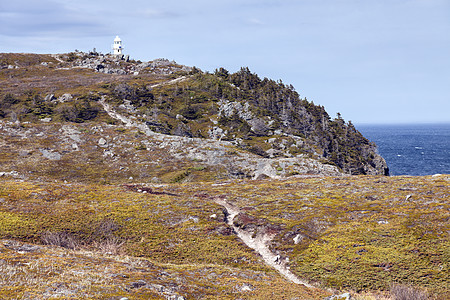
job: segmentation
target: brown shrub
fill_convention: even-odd
[[[415,288],[411,286],[400,284],[394,284],[391,286],[390,293],[393,300],[425,300],[429,298],[428,293],[425,291]]]
[[[41,240],[43,244],[49,245],[53,245],[70,249],[74,249],[78,247],[78,243],[76,239],[71,233],[63,231],[58,232],[54,232],[46,231],[41,236]]]

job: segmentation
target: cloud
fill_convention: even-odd
[[[147,18],[151,18],[153,19],[160,18],[164,19],[169,18],[176,18],[182,16],[179,13],[171,11],[165,11],[153,9],[147,9],[141,12],[138,12],[138,15],[143,16]]]
[[[264,25],[265,23],[259,19],[255,18],[250,18],[249,20],[248,18],[248,23],[252,24],[253,25]]]
[[[22,0],[17,0],[6,3],[3,3],[0,8],[0,34],[4,36],[17,37],[25,37],[48,36],[59,37],[94,36],[108,33],[107,29],[102,20],[84,11],[72,9],[66,5],[50,0],[43,0],[38,2]]]

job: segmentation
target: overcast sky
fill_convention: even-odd
[[[95,48],[104,53],[109,53],[114,37],[118,34],[122,39],[126,54],[143,61],[165,58],[210,72],[221,66],[235,73],[241,66],[247,66],[262,78],[281,79],[284,83],[293,85],[302,97],[324,106],[332,118],[339,111],[345,120],[350,120],[354,123],[409,123],[450,122],[450,0],[188,0],[127,0],[38,0],[0,0],[0,52],[65,53],[76,49],[86,51]]]

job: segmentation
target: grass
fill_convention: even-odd
[[[176,293],[193,297],[233,299],[239,296],[252,295],[257,298],[267,295],[289,295],[306,299],[310,296],[327,295],[321,290],[311,290],[289,283],[272,270],[266,267],[258,257],[232,234],[224,234],[221,230],[225,225],[222,221],[210,218],[210,214],[223,215],[221,208],[216,204],[194,196],[178,195],[179,185],[152,188],[153,194],[136,192],[122,187],[98,185],[51,183],[36,183],[4,180],[0,183],[0,196],[2,203],[0,210],[0,239],[14,239],[14,242],[3,241],[4,247],[0,246],[0,267],[2,271],[0,295],[4,298],[13,295],[31,298],[37,294],[52,296],[61,293],[69,297],[74,295],[98,298],[124,295],[139,298],[161,298],[161,293],[156,293],[153,285],[175,286]],[[39,250],[24,254],[17,247],[23,243],[56,245],[60,247],[39,246]],[[139,280],[145,280],[145,286],[134,289],[128,288]],[[253,291],[240,291],[240,287],[245,285],[252,286]],[[170,274],[161,277],[161,272]]]
[[[89,251],[77,251],[60,248],[40,246],[37,251],[23,254],[3,245],[4,241],[0,245],[0,256],[2,260],[0,264],[0,295],[3,299],[24,298],[40,298],[44,299],[61,297],[98,299],[127,297],[131,299],[165,299],[172,295],[183,295],[189,299],[212,299],[261,298],[268,296],[288,296],[300,299],[309,299],[324,295],[317,291],[311,291],[288,284],[282,279],[265,273],[217,265],[199,265],[189,264],[177,265],[160,263],[144,258],[135,258],[127,256],[118,256],[104,255]],[[253,291],[240,291],[244,285],[252,287]]]
[[[448,218],[450,177],[393,177],[354,176],[341,178],[316,177],[275,181],[232,182],[221,186],[193,185],[192,189],[202,189],[212,196],[224,194],[230,202],[246,210],[248,215],[280,228],[272,245],[273,251],[279,251],[290,258],[292,265],[291,269],[300,276],[328,287],[340,289],[353,289],[360,292],[370,290],[389,290],[392,283],[409,284],[428,289],[436,298],[446,297],[448,293],[450,251],[448,237]],[[295,243],[293,238],[299,235],[299,243]]]
[[[270,226],[277,234],[271,246],[272,250],[290,258],[291,270],[300,276],[325,287],[362,292],[382,290],[388,292],[393,284],[413,285],[417,288],[426,289],[431,296],[439,300],[448,295],[449,254],[448,241],[448,207],[450,176],[437,177],[377,177],[373,176],[331,177],[305,177],[282,180],[228,181],[220,183],[195,183],[173,184],[150,188],[148,193],[140,193],[136,190],[98,184],[75,184],[28,182],[1,179],[0,197],[2,201],[0,213],[0,237],[31,243],[58,244],[75,250],[86,249],[90,251],[119,253],[150,260],[155,263],[178,265],[211,265],[237,269],[247,272],[260,272],[277,276],[232,234],[224,229],[222,208],[211,201],[216,196],[225,196],[228,201],[242,208],[256,226]],[[298,235],[301,237],[296,245],[293,238]],[[52,238],[60,242],[47,242]],[[209,217],[216,213],[215,219]]]

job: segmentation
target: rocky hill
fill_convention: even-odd
[[[332,120],[323,108],[301,98],[292,86],[259,77],[245,68],[232,75],[222,68],[211,74],[162,59],[149,62],[130,61],[128,57],[107,56],[96,53],[71,53],[60,55],[1,54],[0,117],[7,137],[23,136],[22,155],[26,150],[30,155],[20,156],[19,162],[28,164],[27,159],[38,162],[40,158],[48,159],[41,151],[51,151],[61,154],[51,161],[80,158],[80,163],[87,163],[86,154],[95,156],[96,163],[120,162],[124,150],[138,157],[153,156],[163,159],[157,149],[166,148],[168,157],[165,162],[178,160],[188,168],[186,161],[196,160],[196,164],[208,168],[219,178],[270,176],[275,177],[302,174],[388,174],[386,163],[376,152],[376,146],[361,135],[350,122],[346,123],[340,117]],[[133,177],[162,177],[163,171],[156,173],[144,168],[128,174]],[[64,148],[61,144],[63,136],[74,142]],[[120,132],[130,132],[133,128],[138,131],[134,138]],[[92,146],[85,149],[85,142],[96,145],[97,152]],[[76,140],[70,138],[71,131],[76,132]],[[101,139],[105,141],[101,146],[96,142]],[[121,143],[126,138],[128,145]]]
[[[389,177],[386,163],[376,152],[376,148],[349,123],[338,117],[332,120],[323,108],[301,98],[292,86],[259,77],[245,68],[234,74],[220,68],[212,74],[162,59],[144,62],[94,53],[75,53],[54,55],[0,54],[0,299],[7,299],[270,299],[355,299],[359,300],[392,299],[445,299],[449,297],[449,244],[448,234],[450,175]]]

